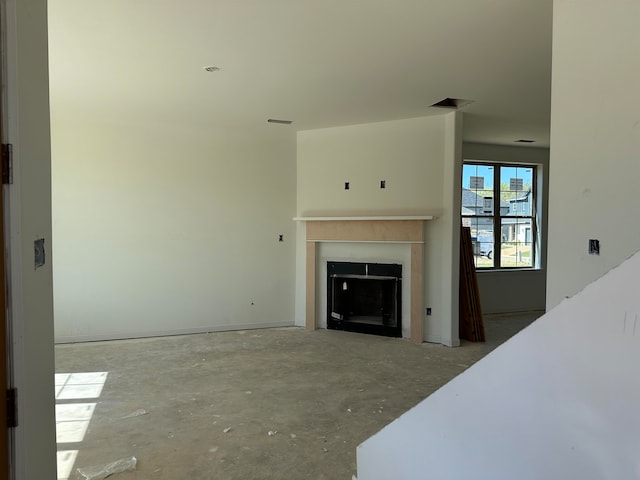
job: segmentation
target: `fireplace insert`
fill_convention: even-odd
[[[402,337],[401,302],[402,265],[396,264],[341,262],[327,262],[327,328],[395,337]]]

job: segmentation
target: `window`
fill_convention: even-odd
[[[533,268],[536,264],[536,239],[538,234],[536,216],[536,167],[516,164],[480,163],[465,162],[463,166],[462,183],[462,226],[470,227],[476,268]]]

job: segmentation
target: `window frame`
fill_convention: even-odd
[[[467,165],[474,166],[493,167],[493,211],[491,215],[466,214],[461,212],[461,225],[465,218],[471,219],[478,218],[490,218],[493,230],[493,266],[478,266],[474,258],[475,269],[480,271],[499,270],[539,270],[539,249],[541,245],[539,241],[539,225],[540,221],[538,209],[539,195],[538,181],[539,165],[527,163],[471,160],[463,160],[462,173]],[[532,169],[530,198],[531,210],[531,215],[521,215],[517,201],[515,207],[515,214],[511,214],[511,206],[508,214],[503,215],[501,211],[500,195],[501,183],[501,167],[513,168]],[[530,235],[531,255],[530,265],[520,265],[506,266],[502,265],[501,246],[512,242],[502,240],[502,223],[504,218],[526,220],[530,221],[531,229]],[[463,184],[464,175],[462,175],[460,183],[461,187],[461,199],[465,188]],[[473,192],[478,190],[467,189]]]

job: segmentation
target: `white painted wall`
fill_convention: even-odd
[[[4,116],[5,141],[14,144],[14,183],[8,190],[9,223],[8,238],[10,278],[10,323],[13,331],[12,354],[13,383],[18,389],[18,405],[19,425],[14,432],[16,444],[14,474],[17,480],[56,479],[56,458],[55,450],[53,319],[51,254],[51,207],[50,166],[46,0],[3,0],[3,26],[6,30],[6,44],[3,39],[6,73],[6,87],[3,91],[4,107],[8,115]],[[38,238],[45,238],[47,264],[34,270],[34,240]]]
[[[459,113],[451,113],[419,118],[298,132],[297,185],[297,216],[333,215],[337,216],[360,215],[429,214],[437,216],[437,220],[427,222],[425,253],[425,303],[432,308],[433,315],[425,318],[425,340],[450,345],[458,345],[457,318],[458,293],[457,286],[458,264],[460,173],[461,157],[460,144],[461,122]],[[296,323],[304,326],[304,285],[305,273],[304,224],[298,227],[296,311]],[[380,189],[380,180],[386,180],[386,189]],[[350,190],[344,190],[344,182],[350,182]],[[457,209],[451,203],[458,197]]]
[[[545,311],[545,300],[546,270],[533,270],[528,272],[521,270],[513,270],[505,271],[495,270],[484,272],[478,272],[477,276],[480,294],[481,306],[483,314],[493,314],[523,312],[540,311]]]
[[[443,208],[443,185],[445,137],[445,115],[298,132],[298,172],[297,211],[299,216],[313,216],[317,213],[343,215],[374,212],[384,214],[415,212],[441,213]],[[381,190],[379,184],[380,180],[386,180],[386,188]],[[344,190],[344,182],[350,182],[350,190]]]
[[[545,309],[546,285],[548,209],[549,175],[549,148],[517,147],[471,143],[463,143],[463,158],[467,161],[486,161],[516,163],[538,166],[538,192],[542,192],[538,199],[539,203],[537,208],[541,213],[539,256],[539,265],[537,269],[478,271],[477,275],[483,314],[519,312]]]
[[[638,26],[640,3],[626,0],[613,0],[605,3],[594,0],[581,1],[555,0],[554,5],[551,145],[551,163],[547,307],[553,307],[565,297],[572,295],[640,248],[640,224],[637,220],[640,203],[638,192],[640,137],[640,97],[637,90],[640,80],[640,58],[637,54],[640,37]],[[588,239],[600,239],[601,256],[588,255]]]
[[[456,480],[470,478],[501,480],[571,479],[600,480],[638,479],[640,475],[640,417],[637,406],[640,401],[640,378],[636,372],[640,360],[640,302],[636,281],[640,267],[640,253],[551,311],[359,446],[357,452],[357,480],[423,479]]]
[[[431,259],[438,258],[441,263],[440,274],[436,274],[437,269],[431,272],[427,271],[427,287],[426,301],[427,305],[433,304],[431,299],[441,299],[442,311],[439,328],[445,344],[451,346],[459,346],[459,283],[460,261],[461,199],[462,150],[463,114],[459,112],[445,115],[445,139],[443,187],[443,211],[440,222],[436,222],[434,229],[430,229],[434,234],[441,233],[440,247],[433,248],[427,243],[427,269]]]
[[[252,131],[203,125],[161,125],[150,120],[148,125],[109,124],[100,121],[100,112],[70,112],[57,102],[52,91],[52,139],[55,326],[56,340],[61,342],[289,325],[294,322],[295,226],[291,219],[295,214],[295,133],[287,127],[266,125]],[[284,234],[284,242],[277,241],[280,234]]]

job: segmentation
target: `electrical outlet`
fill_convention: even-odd
[[[427,307],[426,310],[426,314],[427,316],[431,316],[432,314],[432,309],[431,307]]]
[[[349,190],[350,188],[350,184],[349,182],[345,182],[344,184],[344,188],[345,190]]]
[[[45,255],[45,239],[36,239],[34,242],[34,268],[38,268],[44,266],[46,260]]]
[[[279,242],[283,242],[284,240],[284,236],[283,234],[279,234],[278,242],[279,240]]]
[[[589,246],[588,253],[592,255],[599,255],[600,253],[600,245],[599,240],[595,239],[589,239]]]
[[[380,183],[380,187],[381,189],[385,189],[386,187],[386,182],[385,180],[381,180]]]

